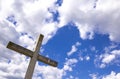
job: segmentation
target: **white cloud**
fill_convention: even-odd
[[[99,67],[101,68],[105,68],[106,66],[105,62],[104,64],[103,62],[102,65],[101,63]]]
[[[120,73],[117,73],[113,71],[111,71],[111,73],[107,75],[98,75],[98,73],[96,74],[90,74],[90,77],[93,79],[119,79],[120,77]]]
[[[5,47],[6,47],[8,42],[11,41],[12,41],[23,46],[27,46],[27,48],[32,49],[33,49],[34,43],[39,35],[41,33],[45,35],[43,42],[44,45],[55,33],[57,29],[56,25],[57,24],[51,21],[50,23],[46,23],[45,20],[52,17],[51,13],[48,10],[48,8],[52,7],[53,9],[55,5],[54,4],[55,0],[47,1],[48,0],[44,1],[40,0],[39,1],[35,0],[22,0],[18,1],[14,0],[0,0],[1,1],[0,13],[0,31],[0,48],[4,48],[0,50],[0,52],[4,52],[5,53],[0,53],[2,57],[1,56],[0,58],[3,58],[5,61],[4,57],[9,59],[10,58],[13,56],[7,56],[9,55],[8,51],[9,52]],[[8,17],[11,17],[9,16],[14,16],[15,20],[17,21],[17,25],[12,24],[12,23],[5,19]],[[21,35],[21,33],[28,33],[25,35]],[[31,36],[34,40],[28,37]]]
[[[104,54],[102,59],[102,63],[107,64],[111,63],[112,61],[117,60],[117,56],[120,56],[120,50],[114,50],[109,53],[111,54]]]
[[[78,46],[83,45],[79,42],[75,42],[77,43],[74,45]]]
[[[80,55],[79,58],[80,61],[89,61],[90,60],[90,56],[86,55],[88,56],[84,56]]]
[[[0,33],[1,37],[0,35],[0,49],[1,47],[0,54],[0,61],[5,61],[6,63],[9,59],[13,58],[14,54],[15,53],[10,52],[6,47],[8,42],[11,41],[12,41],[16,42],[18,39],[19,33],[17,33],[17,31],[11,26],[13,25],[11,25],[6,21],[0,21],[0,31],[1,29]],[[16,41],[16,39],[17,39],[17,40]],[[11,56],[11,54],[12,54],[12,55]]]
[[[7,45],[7,42],[10,40],[16,41],[14,40],[17,39],[17,35],[18,37],[19,35],[16,30],[11,26],[13,25],[10,25],[7,21],[6,23],[6,19],[5,21],[0,21],[0,30],[1,28],[0,35],[1,33],[0,40],[1,44]]]
[[[111,53],[115,55],[120,55],[120,50],[113,50]]]
[[[111,74],[105,76],[101,79],[119,79],[120,77],[120,73],[116,73],[113,71],[112,70]]]
[[[89,76],[93,79],[97,79],[97,74],[89,74]]]
[[[35,42],[37,39],[34,41],[31,37],[30,39],[29,35],[25,34],[26,35],[22,35],[19,37],[19,41],[22,47],[23,46],[27,46],[27,48],[33,50],[35,47]]]
[[[63,68],[63,70],[73,71],[72,70],[72,66],[75,66],[73,65],[79,61],[76,59],[67,59],[67,60]]]
[[[3,79],[23,79],[25,72],[27,68],[28,62],[29,59],[25,59],[25,56],[18,54],[12,54],[12,58],[10,60],[6,61],[0,61],[0,78]]]
[[[35,72],[33,78],[33,79],[37,79],[35,78],[42,79],[62,79],[63,77],[63,76],[67,75],[68,70],[70,73],[72,70],[72,69],[78,61],[77,59],[67,59],[65,63],[64,64],[63,68],[61,68],[61,69],[49,66],[41,66],[37,64],[36,68],[35,69],[36,74]],[[38,76],[41,75],[40,77]]]
[[[111,72],[111,73],[107,75],[102,76],[104,75],[99,75],[98,77],[98,74],[90,74],[90,77],[93,79],[119,79],[120,77],[120,73],[118,72],[119,73],[112,71]]]
[[[77,51],[77,47],[76,49],[75,45],[73,45],[71,50],[66,54],[69,56],[73,54],[73,53]]]
[[[37,0],[39,1],[35,0],[34,1],[32,0],[28,1],[28,0],[25,1],[25,0],[18,1],[14,0],[1,0],[1,4],[0,17],[1,17],[0,19],[1,23],[3,21],[5,21],[4,25],[9,29],[10,28],[9,26],[11,25],[6,25],[6,24],[11,22],[7,21],[7,23],[5,19],[10,16],[14,16],[15,19],[17,23],[16,27],[14,26],[13,26],[17,33],[22,33],[20,32],[25,33],[23,32],[27,33],[34,38],[36,38],[40,33],[44,34],[45,38],[43,42],[44,43],[46,43],[56,32],[58,28],[57,25],[57,23],[53,22],[52,19],[53,16],[52,15],[48,10],[48,8],[52,8],[52,9],[56,8],[55,3],[56,0],[50,0],[52,1],[47,0],[43,1],[41,0]],[[50,19],[51,21],[48,23],[47,24],[46,19]]]
[[[115,55],[111,55],[105,54],[103,60],[102,58],[102,62],[108,64],[106,63],[110,63],[114,58],[115,60]]]
[[[107,51],[105,48],[106,52],[103,54],[102,54],[98,57],[97,58],[96,60],[95,58],[95,63],[98,63],[99,61],[99,65],[97,65],[101,68],[104,68],[108,65],[112,63],[118,63],[118,64],[120,63],[115,61],[118,60],[119,60],[120,52],[120,50],[114,50],[110,51],[110,50],[107,49]],[[109,52],[108,54],[108,50],[109,51]]]
[[[88,62],[90,60],[90,56],[86,56],[85,58]]]
[[[29,63],[29,59],[25,59],[27,58],[23,55],[17,54],[15,54],[13,58],[14,59],[11,59],[9,63],[8,61],[6,62],[4,61],[0,63],[0,78],[3,79],[23,79],[25,75],[26,70]],[[62,79],[63,77],[63,76],[67,75],[67,72],[71,72],[73,67],[75,67],[75,64],[79,61],[76,59],[67,59],[65,63],[64,64],[63,68],[60,69],[55,67],[47,66],[42,65],[44,66],[42,66],[37,63],[35,69],[33,77],[33,79]]]
[[[52,21],[52,15],[48,10],[48,8],[54,8],[55,6],[54,2],[57,0],[50,0],[52,1],[46,0],[22,0],[18,1],[14,0],[0,0],[0,37],[0,49],[1,47],[0,54],[0,78],[3,79],[23,79],[25,73],[27,68],[28,62],[29,59],[24,56],[12,51],[12,49],[10,52],[10,50],[6,48],[8,42],[11,41],[12,41],[20,45],[25,46],[30,49],[33,49],[34,43],[41,32],[44,36],[45,36],[43,42],[44,45],[48,40],[53,37],[58,28],[56,23]],[[16,19],[17,24],[15,25],[6,19],[11,16],[14,16],[15,21]],[[50,19],[49,23],[48,23],[44,20],[49,19]],[[37,76],[35,79],[42,79],[42,78]],[[26,35],[21,35],[21,33],[26,33]],[[29,37],[30,35],[32,38],[32,39]],[[59,76],[58,79],[60,79]],[[53,79],[55,79],[54,77]]]
[[[90,60],[90,56],[86,55],[88,56],[79,56],[79,60],[81,61],[86,60],[84,61],[89,61]]]
[[[82,61],[85,59],[81,56],[79,56],[79,60]]]
[[[36,79],[36,77],[39,77],[37,76],[41,74],[41,77],[40,75],[41,79],[62,79],[63,73],[64,72],[60,69],[48,66],[41,66],[37,65],[36,69],[36,73],[34,74],[33,79]]]
[[[60,26],[66,25],[67,23],[71,22],[71,21],[75,23],[80,33],[80,37],[84,39],[92,39],[94,37],[94,33],[96,32],[102,34],[108,34],[110,39],[111,40],[116,42],[120,42],[120,36],[119,38],[120,33],[118,29],[119,29],[120,21],[119,23],[120,19],[120,14],[119,16],[120,12],[119,8],[120,6],[120,1],[116,0],[105,0],[107,1],[102,0],[98,0],[96,3],[96,8],[93,8],[95,1],[96,0],[81,0],[77,1],[71,0],[64,0],[62,6],[60,6],[58,10],[60,14]]]
[[[68,52],[67,53],[68,56],[72,55],[74,53],[79,49],[76,47],[82,44],[80,42],[76,42],[76,44],[74,45],[72,45],[72,47],[70,51]]]

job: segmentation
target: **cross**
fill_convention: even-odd
[[[32,76],[34,71],[35,65],[37,61],[37,60],[52,66],[57,67],[57,64],[59,64],[55,61],[41,55],[39,55],[40,47],[44,36],[41,34],[40,35],[37,42],[36,47],[34,51],[32,51],[23,47],[12,42],[9,42],[7,46],[7,48],[11,49],[15,51],[25,55],[29,57],[31,57],[31,59],[26,73],[25,78],[26,79],[32,79]]]

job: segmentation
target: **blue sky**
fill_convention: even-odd
[[[0,79],[23,79],[29,63],[30,58],[13,51],[6,48],[8,42],[11,41],[24,47],[28,49],[33,50],[35,46],[35,42],[39,34],[43,34],[44,38],[42,44],[39,54],[48,57],[57,61],[58,63],[58,67],[52,67],[41,62],[37,62],[32,79],[119,79],[120,77],[120,36],[119,38],[120,32],[119,33],[120,23],[120,1],[116,0],[19,0],[21,1],[13,0],[0,0],[0,49],[1,47],[0,54]]]

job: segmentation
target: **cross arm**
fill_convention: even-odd
[[[32,57],[34,52],[21,46],[14,43],[10,41],[7,46],[7,48],[8,48],[20,53],[21,54],[23,54],[27,56]],[[40,55],[38,55],[37,60],[52,66],[57,67],[58,63],[58,62],[55,61],[44,56]]]
[[[52,66],[57,67],[58,63],[58,62],[55,61],[48,58],[41,55],[38,55],[38,61],[41,61],[47,64]]]
[[[10,41],[7,46],[7,48],[11,49],[21,54],[23,54],[27,56],[32,57],[33,56],[33,52],[32,51],[21,46],[14,43]]]

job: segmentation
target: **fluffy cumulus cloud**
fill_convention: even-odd
[[[47,1],[39,0],[33,0],[27,1],[29,0],[23,1],[25,0],[18,1],[14,0],[8,1],[10,0],[1,0],[1,4],[0,15],[1,19],[0,17],[0,25],[2,22],[3,26],[0,26],[0,27],[4,27],[5,26],[9,29],[10,27],[10,31],[14,31],[14,30],[18,33],[20,34],[21,33],[27,33],[34,38],[35,38],[41,33],[45,35],[45,38],[44,43],[52,37],[55,33],[57,29],[57,28],[56,24],[58,23],[53,22],[52,18],[52,16],[53,18],[52,13],[51,14],[48,10],[49,8],[54,9],[56,0],[50,0],[52,1],[46,0]],[[7,32],[7,30],[6,30],[3,32],[0,33],[3,34],[5,32]],[[14,37],[16,33],[14,33],[13,35]],[[10,23],[9,24],[9,25],[6,24]],[[5,20],[7,19],[8,21]],[[11,30],[12,28],[13,30]],[[47,22],[48,21],[50,22]]]
[[[36,39],[41,32],[45,37],[44,38],[43,44],[45,44],[55,33],[58,28],[56,27],[57,23],[55,22],[53,22],[52,15],[53,14],[48,11],[49,8],[53,9],[55,6],[55,4],[56,0],[35,0],[22,0],[18,1],[14,0],[0,0],[0,37],[0,49],[1,47],[0,54],[0,78],[3,79],[22,79],[24,76],[29,62],[29,58],[27,58],[24,56],[16,53],[6,48],[8,42],[11,41],[12,41],[25,47],[32,50],[35,44]],[[38,77],[34,79],[41,79]]]
[[[2,60],[6,60],[13,57],[12,56],[11,54],[15,54],[10,52],[8,52],[10,51],[6,49],[6,44],[7,46],[8,41],[11,41],[9,40],[16,42],[16,40],[19,34],[17,33],[15,29],[11,28],[13,27],[11,26],[8,25],[10,24],[5,21],[0,21],[0,30],[1,28],[0,35],[1,33],[0,40],[0,49],[1,47],[0,54],[0,58],[1,62]],[[9,28],[7,27],[9,26]],[[4,58],[5,58],[6,59],[4,59]]]
[[[64,71],[72,71],[72,66],[75,66],[73,65],[79,61],[76,59],[67,59],[67,63],[66,61],[65,64],[63,68]]]
[[[33,79],[48,79],[49,78],[50,79],[54,79],[54,78],[58,79],[62,79],[63,73],[64,72],[60,69],[48,66],[41,66],[37,65],[36,69],[36,73],[34,74]],[[39,76],[40,75],[42,76]],[[41,78],[39,78],[39,77],[40,77]]]
[[[59,17],[60,22],[60,26],[62,26],[70,22],[74,22],[76,25],[80,33],[80,37],[84,39],[92,39],[94,37],[94,33],[96,32],[98,33],[105,34],[109,35],[110,40],[118,42],[120,42],[119,33],[120,35],[119,29],[118,31],[120,23],[119,20],[120,22],[120,12],[119,8],[120,6],[120,2],[117,0],[105,0],[107,1],[101,0],[80,0],[76,1],[72,0],[64,0],[62,6],[58,8],[60,15],[60,19]]]
[[[98,74],[90,74],[90,77],[93,79],[119,79],[120,77],[120,73],[117,73],[113,71],[111,71],[111,73],[107,75],[102,76],[98,76]]]
[[[13,0],[0,0],[0,30],[1,28],[0,35],[0,46],[5,48],[6,44],[7,46],[8,41],[13,41],[24,46],[31,46],[31,48],[29,47],[27,48],[32,49],[32,45],[34,44],[35,40],[40,33],[44,34],[45,38],[44,36],[45,39],[43,43],[46,43],[55,33],[57,29],[56,23],[52,21],[52,15],[48,10],[48,8],[54,8],[56,0],[50,0],[52,1],[46,0],[47,1],[39,0],[29,0],[24,1],[24,0],[19,1]],[[45,21],[48,20],[49,20],[49,22]],[[2,49],[1,51],[3,51]]]
[[[97,62],[97,65],[101,68],[105,68],[107,65],[115,63],[119,64],[118,59],[119,61],[120,54],[120,50],[113,50],[108,52],[108,49],[105,53],[100,55],[101,56],[96,57],[95,61],[95,65]]]
[[[6,61],[1,61],[0,62],[0,78],[3,79],[23,79],[24,75],[25,75],[25,71],[26,71],[29,59],[25,59],[25,56],[22,55],[22,56],[19,54],[17,54],[13,55],[12,53],[12,58],[9,60],[6,59]],[[5,57],[4,59],[5,60]]]
[[[49,66],[41,66],[37,64],[35,71],[36,72],[33,77],[33,79],[49,79],[47,78],[52,79],[62,79],[63,77],[63,76],[67,75],[67,72],[71,72],[73,67],[75,67],[75,66],[78,61],[78,60],[74,58],[72,59],[66,59],[66,63],[65,61],[63,68],[61,68],[61,69]],[[41,75],[41,76],[40,77],[40,75]]]
[[[112,70],[111,74],[105,76],[101,79],[119,79],[120,77],[120,73],[116,73],[113,71]]]

